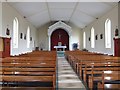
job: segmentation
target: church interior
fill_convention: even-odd
[[[88,0],[54,0],[34,0],[36,1],[28,0],[23,1],[15,0],[0,0],[0,78],[0,86],[1,90],[62,90],[66,89],[77,90],[120,90],[120,28],[120,4],[119,0],[111,0],[111,2],[106,0],[90,0],[88,3]]]

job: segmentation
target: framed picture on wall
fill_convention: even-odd
[[[100,39],[103,39],[103,34],[100,34]]]
[[[24,34],[24,40],[26,40],[26,34]]]
[[[98,39],[98,35],[96,35],[95,38],[96,41]]]
[[[90,42],[90,37],[88,39]]]
[[[32,37],[30,37],[30,41],[32,41]]]
[[[24,38],[23,37],[23,33],[20,33],[20,39]]]

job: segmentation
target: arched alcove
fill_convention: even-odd
[[[63,29],[60,28],[56,30],[51,34],[51,50],[57,50],[53,47],[59,45],[68,47],[65,49],[68,50],[69,50],[69,36],[67,32]]]
[[[69,50],[72,50],[71,43],[70,44],[71,38],[71,34],[72,30],[70,26],[61,21],[58,22],[52,25],[48,28],[48,36],[49,40],[48,38],[49,42],[49,52],[51,49],[51,36],[54,31],[60,28],[64,30],[68,33],[69,37]]]

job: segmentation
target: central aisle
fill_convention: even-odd
[[[80,90],[83,89],[81,90],[86,90],[85,87],[82,82],[78,77],[70,65],[64,57],[58,57],[58,87],[59,89],[64,88],[77,88],[78,89],[79,88]]]

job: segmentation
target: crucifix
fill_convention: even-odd
[[[59,40],[61,40],[61,35],[59,31],[59,36],[58,34]]]

